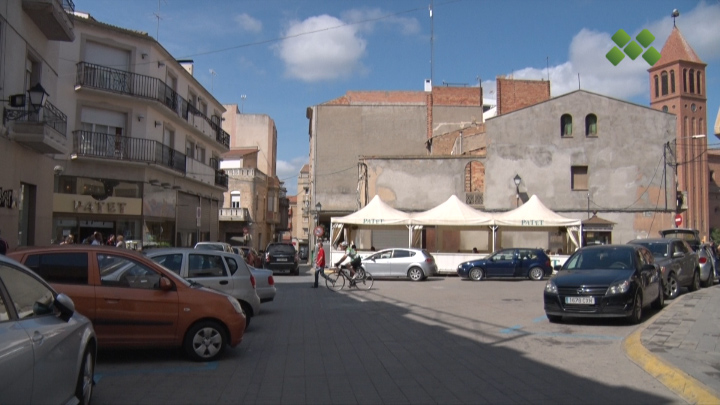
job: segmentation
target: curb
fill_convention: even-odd
[[[645,323],[645,325],[634,332],[623,341],[623,347],[628,358],[668,388],[677,394],[686,401],[693,404],[720,404],[720,397],[713,390],[683,371],[677,368],[663,359],[653,354],[642,345],[641,340],[641,333],[661,314],[659,313]],[[681,301],[676,299],[671,305]]]

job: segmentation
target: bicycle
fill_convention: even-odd
[[[352,279],[350,275],[349,270],[346,266],[340,266],[339,268],[329,269],[331,273],[327,275],[325,280],[327,288],[334,291],[339,291],[343,289],[347,280],[349,284],[349,288],[355,287],[361,290],[371,290],[373,283],[373,278],[371,274],[360,268],[355,271],[356,279]]]

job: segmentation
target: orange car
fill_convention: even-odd
[[[54,289],[71,297],[75,304],[77,311],[91,320],[97,335],[99,347],[136,347],[159,346],[183,347],[190,357],[198,361],[211,361],[221,355],[227,345],[234,347],[241,342],[246,324],[245,317],[238,301],[230,296],[186,280],[135,251],[104,246],[78,245],[63,245],[47,247],[34,247],[18,250],[8,256],[28,266],[52,285]]]

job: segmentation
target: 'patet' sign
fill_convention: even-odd
[[[108,213],[114,213],[125,214],[125,207],[127,204],[123,202],[114,202],[94,201],[84,201],[74,200],[74,211],[77,212]]]
[[[543,226],[543,220],[521,220],[521,226]]]
[[[363,224],[380,224],[384,223],[384,220],[382,219],[363,219]]]

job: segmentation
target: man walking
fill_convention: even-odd
[[[315,275],[314,284],[310,287],[314,288],[318,288],[319,276],[321,273],[323,278],[328,279],[324,272],[325,266],[325,254],[322,242],[318,242],[317,253],[315,257]]]

